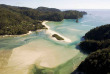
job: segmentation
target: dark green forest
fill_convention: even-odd
[[[53,34],[52,37],[54,37],[58,40],[65,40],[63,38],[56,34]]]
[[[90,54],[79,66],[77,70],[80,72],[83,72],[85,74],[110,74],[110,24],[106,24],[108,25],[105,25],[98,27],[95,28],[90,30],[90,31],[86,33],[84,38],[86,39],[79,44],[79,45],[82,51],[86,53]]]
[[[46,27],[41,24],[43,20],[44,22],[44,20],[51,21],[62,21],[64,19],[74,19],[83,17],[83,15],[87,12],[71,11],[60,11],[59,9],[51,8],[43,7],[39,7],[36,9],[29,8],[25,7],[19,7],[7,5],[1,4],[0,7],[0,35],[15,35],[24,34],[28,32],[29,31],[34,31],[36,30],[45,28]]]
[[[81,42],[79,45],[81,49],[86,51],[89,52],[93,52],[99,49],[102,50],[100,49],[106,48],[110,46],[110,24],[108,24],[98,27],[95,28],[90,30],[90,31],[86,33],[84,37],[85,39],[85,41]]]
[[[103,25],[99,27],[97,27],[93,29],[92,29],[88,32],[85,34],[85,39],[96,40],[100,40],[98,41],[103,40],[110,39],[110,24],[106,24],[108,25]]]
[[[110,48],[106,48],[108,49],[99,50],[90,54],[85,60],[86,61],[82,62],[78,68],[79,72],[84,72],[84,74],[110,74]]]
[[[99,41],[93,40],[86,40],[80,43],[80,45],[79,45],[82,50],[87,53],[90,53],[98,50],[102,50],[102,49],[110,47],[110,39],[108,39],[106,40]]]

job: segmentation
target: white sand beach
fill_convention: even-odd
[[[52,37],[53,34],[56,34],[63,38],[65,40],[62,40],[62,41],[70,43],[71,42],[73,42],[68,38],[67,38],[64,36],[63,36],[60,34],[56,32],[51,30],[51,28],[47,25],[45,24],[49,21],[45,21],[41,23],[43,24],[41,25],[43,25],[48,28],[46,31],[46,33],[50,35]],[[56,38],[52,38],[54,39],[58,41]]]
[[[32,31],[28,31],[28,33],[19,35],[1,35],[0,38],[5,37],[11,37],[22,36],[28,35],[32,33]]]

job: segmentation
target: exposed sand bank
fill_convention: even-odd
[[[45,24],[49,21],[45,21],[41,23],[43,24],[41,25],[43,25],[48,28],[46,31],[46,33],[50,35],[52,37],[53,34],[56,34],[63,38],[64,40],[61,41],[68,42],[72,42],[72,41],[64,36],[63,36],[60,34],[56,32],[51,30],[49,26]],[[56,40],[58,39],[54,38],[52,38]]]

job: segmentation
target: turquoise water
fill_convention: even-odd
[[[63,21],[59,22],[53,22],[51,21],[46,24],[51,27],[51,30],[55,31],[68,38],[72,40],[72,42],[70,43],[63,42],[52,40],[48,34],[45,34],[45,30],[44,30],[40,32],[33,32],[32,34],[24,36],[10,37],[8,37],[0,38],[0,50],[12,50],[12,51],[19,47],[20,50],[20,48],[24,49],[28,49],[28,45],[30,48],[31,46],[33,47],[29,50],[36,50],[36,55],[37,53],[37,51],[44,51],[45,52],[45,56],[42,52],[43,56],[43,57],[37,60],[36,59],[36,63],[32,63],[37,65],[35,70],[38,70],[34,73],[40,74],[69,74],[74,70],[75,70],[82,60],[83,61],[86,57],[87,55],[83,54],[85,53],[80,52],[80,50],[75,47],[80,43],[82,36],[91,29],[101,25],[108,24],[110,23],[110,10],[84,10],[88,12],[88,14],[83,17],[84,18],[79,19],[79,23],[76,23],[74,19],[64,19]],[[40,61],[40,63],[45,62],[51,67],[40,66],[37,62]],[[32,69],[36,67],[34,67],[30,70],[32,70],[31,74],[32,74],[33,70]],[[36,46],[32,46],[33,43],[33,45],[36,44]],[[23,47],[23,46],[27,46],[24,48]],[[7,71],[9,74],[8,70]],[[31,44],[29,44],[30,42]]]

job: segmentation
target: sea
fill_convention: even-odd
[[[50,21],[46,23],[51,29],[52,30],[64,36],[72,41],[73,42],[65,42],[53,40],[50,35],[46,34],[46,30],[42,30],[38,32],[32,32],[32,33],[28,35],[18,36],[12,36],[0,37],[0,74],[71,74],[71,72],[73,72],[88,55],[83,52],[82,51],[79,47],[78,48],[79,43],[84,39],[82,38],[89,30],[102,25],[109,24],[110,24],[110,10],[108,9],[83,9],[78,11],[86,11],[88,15],[84,15],[83,18],[80,18],[77,24],[75,19],[64,19],[64,20],[60,22],[56,22]]]

